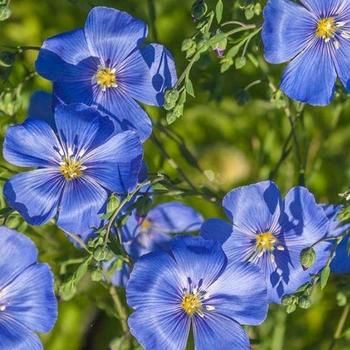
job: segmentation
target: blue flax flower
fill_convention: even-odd
[[[329,230],[327,236],[329,238],[336,238],[346,233],[350,228],[350,223],[343,223],[339,221],[338,216],[342,206],[338,205],[323,205],[326,214],[330,222]],[[337,273],[346,273],[350,272],[350,258],[348,250],[349,235],[341,241],[336,250],[335,255],[332,261],[331,266],[331,271]]]
[[[34,332],[47,333],[53,328],[57,318],[57,302],[54,293],[53,280],[53,276],[49,267],[47,264],[41,264],[37,262],[37,250],[32,241],[23,235],[16,232],[5,227],[0,227],[0,349],[7,350],[41,350],[43,347],[39,338]]]
[[[202,216],[192,208],[179,202],[174,201],[161,204],[153,208],[144,216],[139,215],[137,209],[133,210],[126,223],[120,230],[120,236],[125,250],[131,258],[135,261],[141,256],[156,250],[161,249],[168,243],[171,238],[171,234],[188,233],[199,230],[203,220]],[[112,283],[118,285],[125,286],[129,276],[129,268],[125,263],[121,270],[116,272],[112,279]]]
[[[95,105],[115,118],[121,130],[132,129],[137,130],[141,139],[145,140],[150,134],[152,129],[151,122],[146,113],[135,100],[150,105],[160,106],[164,104],[164,91],[173,86],[177,78],[173,59],[169,51],[159,44],[152,44],[145,46],[141,46],[147,35],[147,27],[144,22],[116,9],[101,7],[95,7],[90,11],[83,29],[78,29],[55,36],[46,40],[41,48],[36,64],[37,71],[44,77],[54,82],[54,91],[58,98],[67,104],[74,103],[84,103],[88,105]]]
[[[328,105],[332,99],[335,87],[335,83],[338,76],[346,89],[350,91],[350,3],[346,0],[302,0],[298,3],[287,0],[269,0],[264,11],[264,21],[262,34],[265,50],[265,57],[268,62],[276,64],[290,62],[283,74],[280,88],[290,97],[298,101],[315,105]]]
[[[329,256],[332,244],[328,242],[318,242],[326,236],[328,228],[328,221],[321,206],[317,205],[313,196],[306,188],[300,187],[293,188],[287,193],[286,198],[282,199],[278,188],[272,181],[266,181],[255,184],[238,188],[228,193],[223,200],[223,206],[232,223],[231,224],[219,219],[210,219],[203,224],[201,231],[202,236],[207,239],[216,239],[221,242],[224,250],[229,260],[246,261],[259,266],[265,275],[270,302],[279,303],[284,295],[292,294],[303,284],[310,281],[310,275],[317,273],[324,267]],[[301,252],[305,249],[312,247],[318,243],[314,248],[316,253],[316,260],[310,269],[303,269],[300,260]]]
[[[128,304],[135,310],[128,321],[131,332],[146,350],[181,350],[185,349],[191,326],[194,334],[195,350],[222,349],[232,349],[247,350],[251,349],[247,335],[240,324],[253,325],[258,325],[265,319],[267,312],[267,295],[263,275],[254,265],[235,262],[228,264],[227,258],[218,243],[214,241],[207,241],[199,237],[177,237],[169,245],[168,251],[159,251],[143,256],[138,260],[130,277],[126,292]]]
[[[142,163],[142,145],[136,133],[132,131],[115,133],[114,124],[108,117],[104,117],[94,108],[79,104],[66,106],[58,105],[55,111],[55,131],[43,120],[29,118],[21,125],[13,126],[9,128],[5,137],[3,154],[6,160],[15,165],[23,167],[34,167],[38,169],[15,175],[5,184],[4,193],[8,204],[22,215],[26,221],[33,225],[41,225],[57,215],[57,224],[65,231],[79,235],[85,240],[94,229],[100,225],[101,221],[99,214],[103,214],[109,191],[124,194],[136,187],[138,174]]]

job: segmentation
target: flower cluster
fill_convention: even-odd
[[[220,349],[247,350],[251,348],[249,338],[242,325],[259,325],[266,319],[269,304],[279,304],[299,291],[302,286],[315,284],[325,267],[339,273],[350,272],[347,232],[350,225],[339,221],[340,206],[318,204],[309,190],[301,186],[293,187],[283,198],[275,182],[265,181],[234,189],[225,195],[222,205],[229,221],[213,218],[206,220],[193,208],[176,201],[152,205],[152,209],[140,211],[137,205],[139,199],[153,197],[150,182],[144,185],[143,144],[152,134],[152,122],[138,102],[154,106],[164,106],[165,92],[174,87],[177,79],[174,61],[169,51],[160,44],[143,45],[148,32],[144,22],[124,12],[104,7],[94,7],[89,14],[84,27],[46,39],[41,48],[36,63],[38,74],[53,82],[53,94],[38,92],[32,97],[27,119],[21,124],[8,127],[4,140],[3,155],[8,164],[29,169],[13,176],[4,184],[4,195],[9,206],[16,211],[31,225],[43,225],[51,220],[91,254],[88,263],[93,260],[103,272],[112,270],[112,277],[107,282],[126,288],[126,299],[133,311],[128,320],[130,331],[146,350],[185,349],[192,330],[195,350]],[[281,89],[295,100],[317,105],[328,104],[332,98],[337,76],[349,90],[350,69],[347,58],[350,53],[350,6],[347,1],[305,0],[298,3],[287,0],[269,0],[265,9],[262,35],[266,59],[272,63],[290,62],[282,78]],[[57,310],[52,273],[47,265],[38,263],[36,248],[30,240],[18,233],[2,227],[0,235],[0,348],[39,350],[42,346],[35,332],[49,332],[55,323]],[[108,207],[112,198],[118,198],[117,209],[110,215]],[[113,238],[119,243],[118,252],[111,256]],[[97,245],[101,253],[91,252]],[[197,237],[189,236],[194,232],[200,232]],[[117,270],[112,267],[122,261]]]

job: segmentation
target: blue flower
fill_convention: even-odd
[[[128,304],[135,310],[128,321],[131,332],[146,350],[155,350],[172,349],[181,350],[185,349],[191,326],[194,334],[194,341],[196,350],[220,349],[232,349],[247,350],[251,349],[247,335],[240,324],[253,325],[258,325],[265,319],[267,312],[267,296],[263,277],[258,269],[254,265],[235,262],[228,264],[226,256],[217,242],[204,240],[200,237],[177,237],[170,243],[168,251],[160,251],[148,254],[140,258],[135,265],[126,290]]]
[[[144,216],[139,215],[137,209],[133,210],[126,223],[120,230],[120,236],[125,250],[131,258],[135,261],[141,256],[156,250],[162,249],[167,244],[171,238],[171,234],[188,233],[199,230],[203,220],[202,216],[192,208],[179,202],[174,201],[161,204],[153,208]],[[125,286],[128,279],[130,270],[125,263],[121,270],[116,272],[112,279],[112,284]]]
[[[335,88],[335,83],[338,76],[346,89],[350,91],[350,3],[345,0],[301,0],[300,4],[287,0],[269,0],[264,11],[264,21],[262,34],[265,50],[265,57],[268,62],[278,64],[285,62],[290,62],[283,75],[280,88],[290,97],[298,101],[315,105],[326,105],[331,102]]]
[[[341,223],[337,218],[342,207],[343,206],[337,205],[323,205],[324,210],[330,222],[329,230],[327,236],[329,238],[336,238],[346,233],[350,228],[350,223]],[[348,246],[349,236],[346,236],[341,242],[336,249],[335,256],[332,261],[331,266],[331,271],[337,273],[346,273],[350,272],[350,258],[348,250]]]
[[[228,193],[223,200],[223,206],[232,223],[231,224],[219,219],[211,219],[205,222],[201,229],[201,235],[207,239],[215,239],[221,242],[228,259],[234,261],[246,261],[259,266],[265,275],[268,290],[269,302],[280,303],[283,296],[292,294],[303,284],[310,281],[310,276],[317,273],[324,267],[330,255],[332,244],[328,242],[318,242],[326,236],[328,229],[328,221],[321,206],[317,205],[313,196],[305,187],[294,187],[287,194],[284,200],[274,182],[266,181],[255,184],[238,188]],[[301,251],[313,247],[316,253],[316,260],[309,270],[303,268],[300,261]]]
[[[32,241],[23,235],[16,232],[5,227],[0,227],[0,348],[11,350],[19,349],[32,350],[39,350],[43,349],[41,342],[35,332],[45,333],[50,331],[53,327],[57,318],[57,302],[54,293],[53,280],[53,276],[49,267],[47,264],[41,264],[37,262],[37,250]]]
[[[109,191],[121,194],[126,193],[135,188],[142,161],[142,144],[134,131],[115,133],[114,124],[108,117],[104,117],[94,108],[79,104],[66,106],[58,105],[55,111],[56,132],[44,121],[36,119],[28,119],[21,125],[13,126],[9,128],[5,137],[3,154],[6,160],[15,165],[23,167],[34,167],[38,169],[15,175],[5,184],[4,193],[8,204],[19,212],[27,222],[33,225],[42,225],[57,215],[57,224],[65,231],[79,235],[85,239],[91,234],[92,230],[100,225],[101,221],[99,214],[103,214]]]
[[[147,35],[147,27],[144,22],[116,9],[101,7],[95,7],[90,11],[84,28],[57,35],[45,41],[40,51],[36,64],[37,71],[44,77],[54,82],[54,92],[65,104],[76,103],[84,103],[88,105],[96,105],[104,112],[115,118],[122,130],[131,129],[137,130],[141,139],[145,140],[150,134],[152,130],[151,122],[146,113],[134,100],[150,105],[160,106],[164,104],[164,91],[173,86],[177,78],[173,59],[169,51],[159,44],[152,44],[145,46],[141,46]]]

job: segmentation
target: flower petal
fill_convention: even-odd
[[[2,316],[15,319],[31,330],[41,332],[49,332],[55,324],[57,317],[57,302],[54,294],[53,277],[48,265],[44,264],[35,264],[30,266],[1,291],[1,303],[7,307]]]
[[[256,184],[240,187],[231,191],[224,197],[223,206],[228,216],[232,219],[234,227],[238,228],[243,232],[255,237],[255,233],[261,233],[273,230],[277,227],[280,214],[280,206],[281,200],[280,193],[276,185],[270,181],[265,181]]]
[[[306,248],[311,246],[326,236],[329,227],[329,223],[322,207],[316,203],[314,196],[304,187],[297,186],[291,189],[287,194],[285,198],[285,212],[288,217],[288,222],[283,223],[284,231],[284,240],[289,247],[293,245],[300,245]]]
[[[302,51],[315,36],[316,19],[310,12],[300,5],[288,0],[269,0],[264,10],[264,22],[262,32],[262,37],[264,45],[264,51],[265,57],[268,62],[277,64],[289,61]]]
[[[155,44],[150,44],[140,50],[137,50],[124,61],[118,69],[117,75],[119,84],[122,89],[133,98],[143,103],[151,105],[160,106],[164,105],[164,92],[175,85],[177,78],[174,60],[171,54],[166,48],[161,45]]]
[[[226,317],[234,320],[241,324],[252,325],[258,325],[262,323],[266,317],[268,308],[267,297],[267,293],[265,283],[265,277],[258,267],[248,263],[241,263],[238,261],[229,261],[229,264],[221,276],[210,287],[208,291],[210,295],[210,299],[207,304],[215,307],[214,313],[218,313]]]
[[[216,313],[208,313],[204,318],[198,317],[194,318],[193,326],[195,347],[196,350],[221,349],[229,349],[250,350],[251,348],[248,336],[241,326],[231,319],[223,315]]]
[[[63,187],[63,177],[54,169],[39,169],[33,171],[17,174],[5,183],[4,190],[4,194],[9,206],[17,210],[30,225],[42,225],[56,215],[59,201]]]
[[[203,238],[209,240],[214,240],[220,242],[220,244],[223,244],[231,235],[233,231],[233,229],[232,225],[231,225],[225,221],[220,219],[213,218],[206,221],[205,221],[201,227],[200,233]]]
[[[68,81],[70,82],[54,82],[54,93],[63,103],[68,104],[72,104],[83,103],[89,106],[93,104],[94,101],[93,86],[90,81],[72,81],[74,82]]]
[[[300,102],[306,103],[317,106],[323,106],[329,104],[333,98],[335,83],[337,76],[333,61],[333,51],[331,46],[327,45],[324,40],[314,40],[314,43],[307,48],[290,62],[283,74],[280,88],[291,98]]]
[[[332,261],[331,266],[331,270],[332,272],[341,274],[350,272],[350,257],[348,252],[349,238],[349,237],[344,238],[339,245],[336,250],[336,254]]]
[[[60,148],[59,143],[55,134],[51,127],[46,122],[39,120],[28,119],[22,124],[9,127],[5,137],[3,153],[4,157],[8,162],[18,166],[29,167],[41,167],[57,165],[60,161],[60,157],[58,152]]]
[[[337,217],[343,207],[340,205],[327,205],[325,204],[320,206],[322,207],[329,221],[329,229],[327,235],[327,237],[338,237],[343,234],[348,230],[350,229],[350,223],[345,223],[338,220]]]
[[[33,242],[25,236],[3,226],[0,229],[0,257],[1,255],[0,264],[0,291],[22,272],[37,261],[37,249]]]
[[[38,336],[37,336],[27,328],[20,323],[10,318],[2,319],[0,316],[0,335],[1,333],[0,342],[0,349],[23,350],[43,350],[42,344]]]
[[[153,224],[151,230],[156,231],[162,233],[185,233],[199,230],[203,220],[202,216],[192,208],[179,202],[174,201],[161,204],[150,210],[147,215],[147,219]]]
[[[88,151],[105,143],[108,138],[114,133],[114,123],[107,117],[102,115],[96,108],[87,106],[83,104],[79,104],[63,105],[61,104],[56,107],[55,116],[56,127],[62,144],[65,145],[73,150],[74,154],[78,154],[81,150],[84,154]]]
[[[344,86],[350,92],[350,64],[349,60],[350,50],[350,43],[348,38],[344,38],[340,36],[338,36],[339,47],[334,50],[335,60],[335,64],[338,75]],[[347,29],[347,33],[349,36],[349,29],[350,31],[349,25]],[[349,24],[350,18],[347,19]],[[349,18],[350,16],[350,8],[349,11]]]
[[[201,280],[203,281],[203,288],[204,290],[210,286],[221,274],[227,263],[227,259],[218,242],[205,240],[200,237],[195,237],[188,236],[184,237],[176,237],[171,243],[170,249],[172,254],[178,265],[182,270],[185,276],[191,279],[195,285]]]
[[[54,107],[55,102],[54,101],[53,95],[44,91],[36,91],[31,96],[29,105],[28,110],[28,119],[38,119],[43,121],[50,125],[51,128],[55,129],[53,113]]]
[[[116,121],[121,130],[133,130],[137,132],[141,140],[144,141],[149,137],[152,131],[152,124],[150,119],[146,112],[130,97],[117,88],[107,90],[106,92],[100,94],[96,101],[98,104],[101,111],[107,114]]]
[[[86,21],[84,30],[87,43],[91,53],[93,56],[101,58],[105,64],[110,62],[113,65],[120,63],[142,43],[147,34],[147,25],[142,21],[133,17],[127,13],[115,9],[104,7],[94,7],[89,13]]]
[[[45,40],[39,53],[36,63],[36,69],[40,75],[51,81],[78,81],[91,80],[91,77],[96,73],[98,62],[96,58],[92,58],[85,39],[84,30],[82,29],[79,29],[61,34],[60,34]]]
[[[149,350],[161,350],[165,349],[170,350],[185,350],[190,327],[190,320],[182,311],[174,312],[173,310],[159,309],[155,306],[150,308],[138,310],[130,316],[128,322],[131,332],[137,339],[144,349]]]
[[[99,228],[101,224],[102,220],[100,216],[104,211],[104,207],[108,197],[107,192],[98,184],[92,179],[87,176],[79,177],[66,183],[62,196],[58,218],[57,225],[67,232],[80,236],[83,240],[87,240],[93,232],[95,228]]]
[[[143,152],[141,143],[136,133],[131,131],[127,131],[115,135],[105,143],[86,154],[82,161],[87,168],[84,173],[94,179],[103,186],[111,191],[119,193],[127,193],[135,188],[138,181],[138,177],[142,164],[142,158]]]
[[[307,8],[311,11],[315,13],[320,18],[328,17],[337,14],[340,10],[341,12],[341,8],[346,2],[347,1],[339,0],[300,0],[305,6]]]

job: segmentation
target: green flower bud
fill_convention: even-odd
[[[316,259],[316,254],[313,248],[307,248],[303,250],[302,251],[300,255],[300,260],[302,265],[304,269],[307,269],[311,267],[314,263]]]
[[[208,7],[204,0],[198,0],[193,4],[192,9],[192,18],[196,21],[198,21],[204,17],[207,12],[208,8]]]

